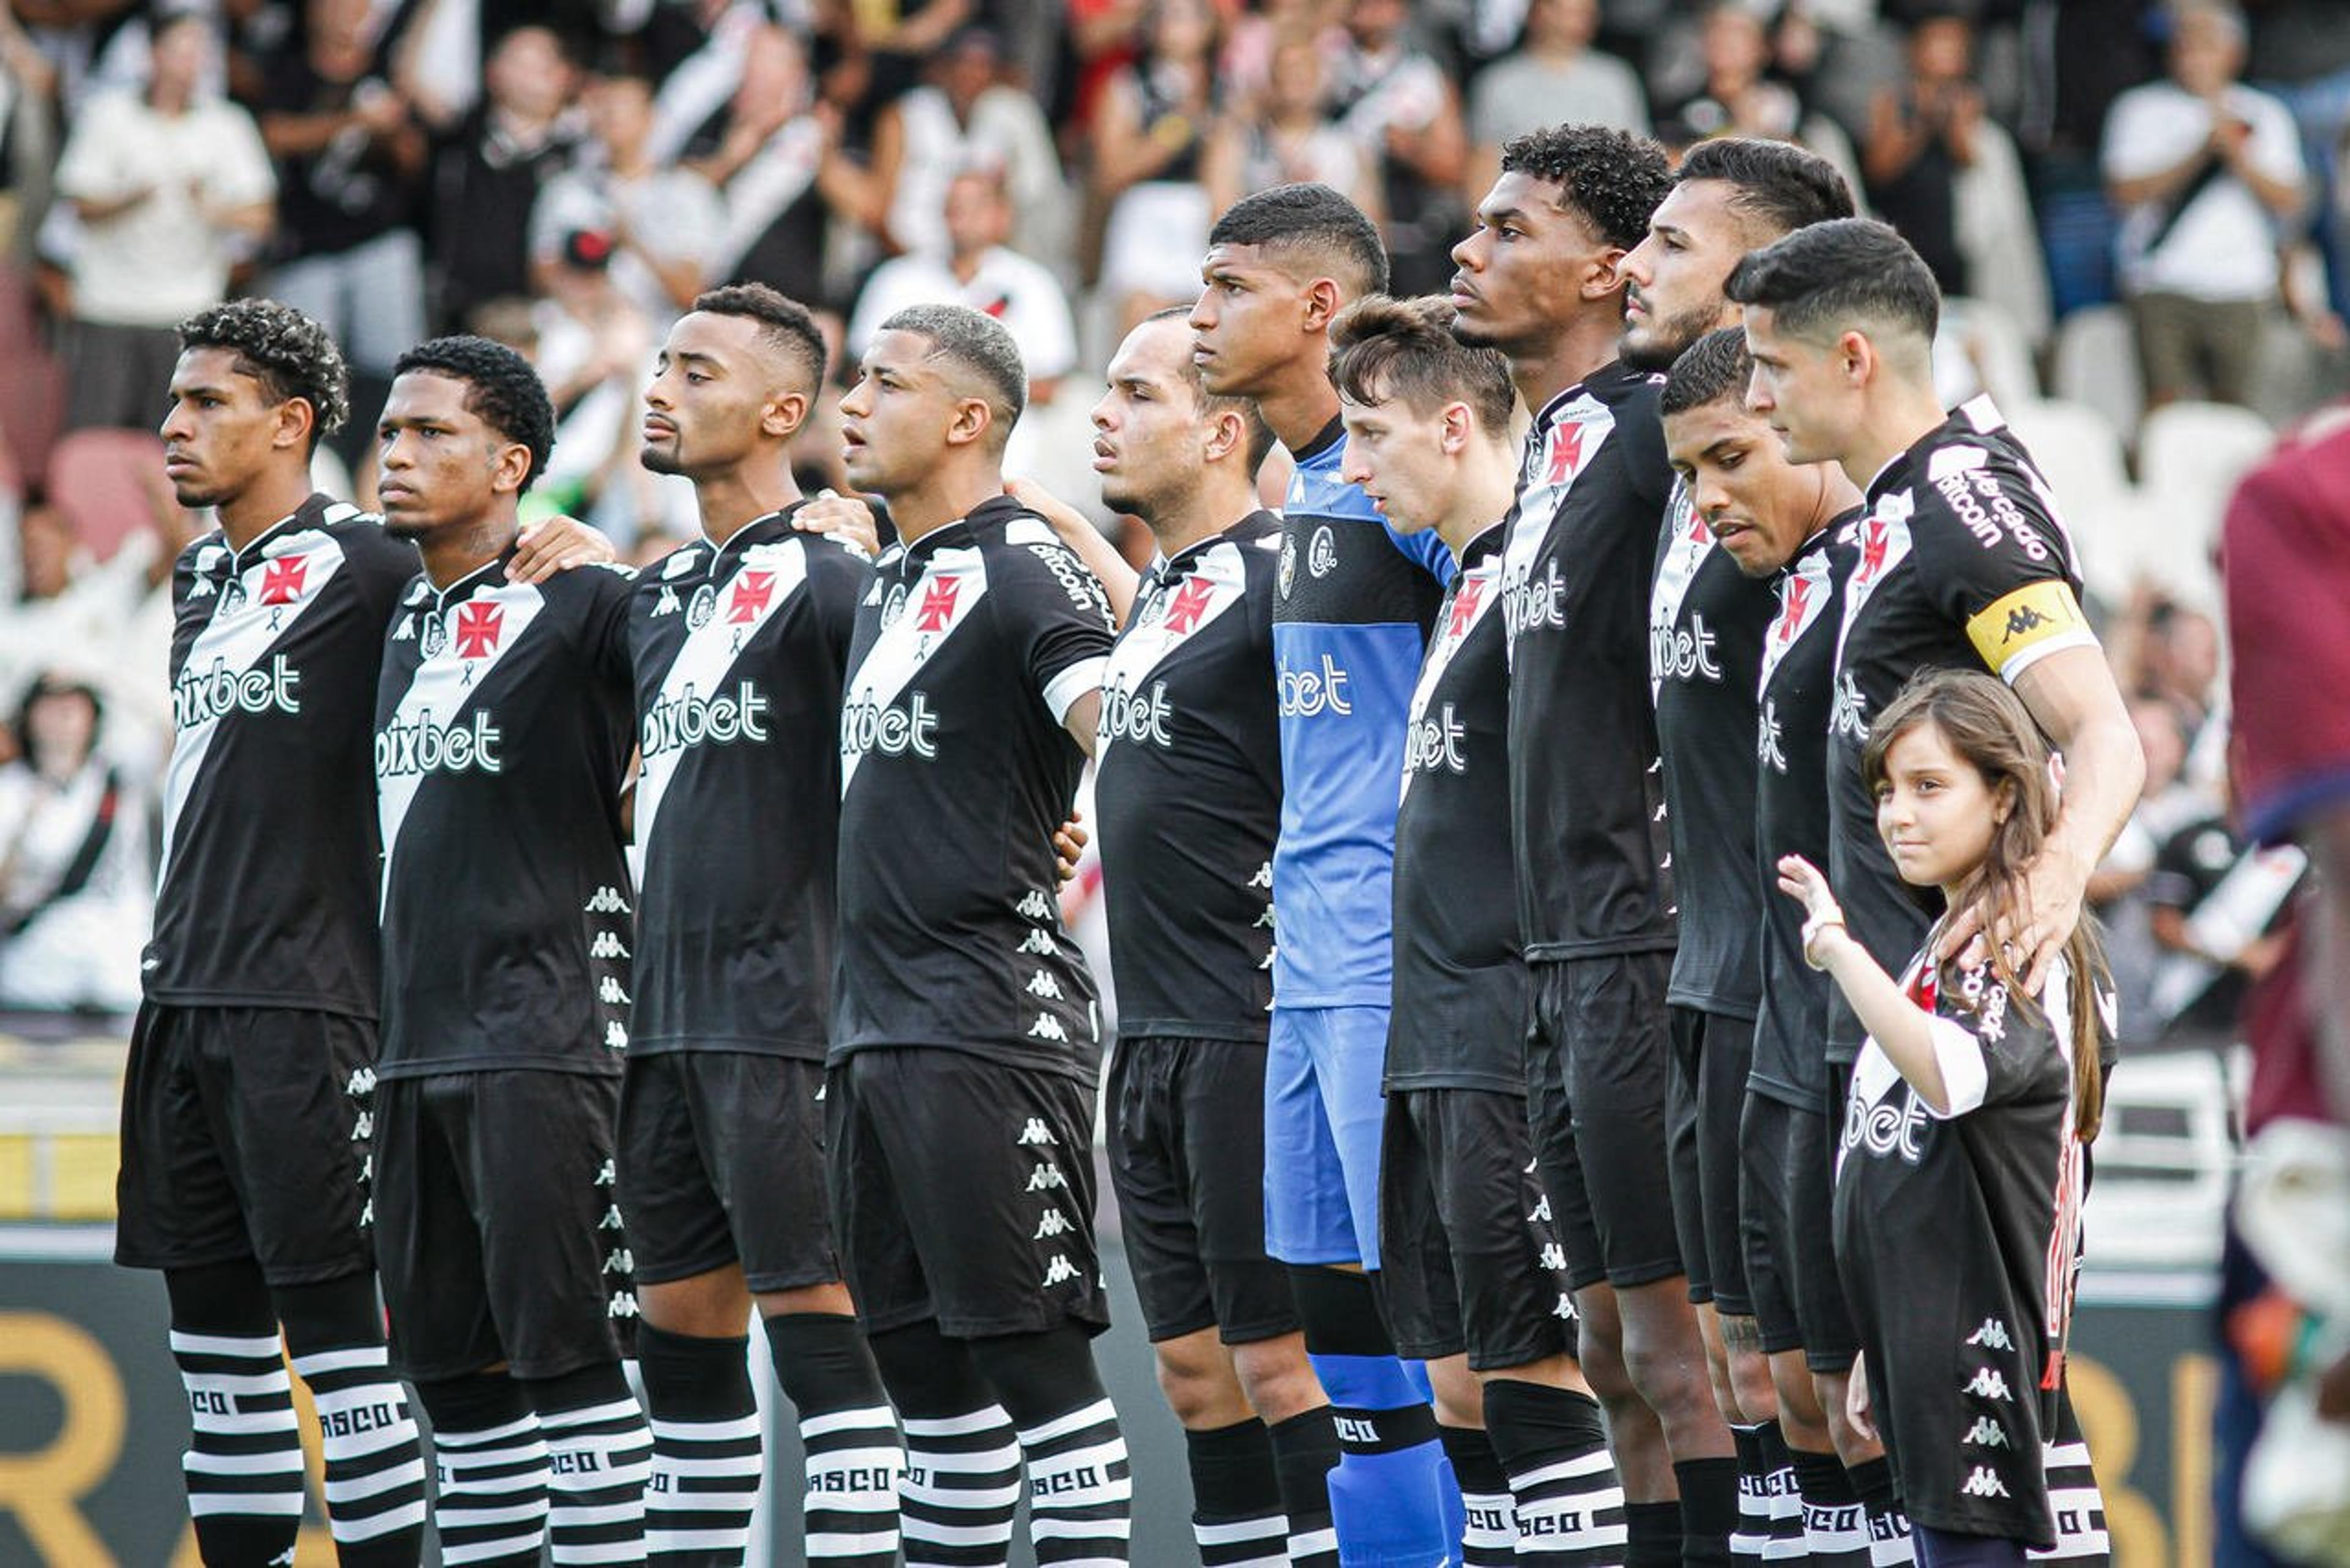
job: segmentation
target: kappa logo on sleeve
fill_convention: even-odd
[[[2045,578],[2012,590],[1973,616],[1966,623],[1967,637],[1986,666],[2004,679],[2012,679],[2022,666],[2048,652],[2074,646],[2095,646],[2095,639],[2072,588],[2063,581]]]

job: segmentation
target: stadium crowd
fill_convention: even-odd
[[[1918,368],[1939,410],[1980,393],[2101,410],[2103,439],[2136,457],[2146,489],[2096,494],[2100,504],[2155,504],[2157,421],[2173,406],[2241,405],[2281,423],[2298,417],[2327,390],[2349,342],[2350,256],[2334,188],[2350,101],[2350,19],[2313,0],[2272,0],[2241,11],[2210,0],[2114,0],[2105,5],[1787,0],[1782,6],[1676,0],[1508,0],[1407,7],[1398,0],[1261,5],[955,0],[905,6],[614,0],[588,7],[493,5],[490,0],[311,0],[296,6],[19,2],[0,20],[0,219],[9,229],[9,263],[0,275],[0,343],[13,368],[0,394],[0,521],[13,536],[5,551],[9,614],[0,625],[0,1011],[124,1019],[140,1008],[158,868],[168,870],[174,826],[189,817],[187,784],[165,783],[192,698],[173,691],[174,620],[187,626],[187,577],[216,500],[185,472],[166,474],[171,422],[203,403],[188,356],[217,350],[274,367],[234,314],[214,308],[244,296],[292,306],[332,342],[348,419],[328,419],[331,398],[304,391],[317,440],[305,526],[332,531],[348,525],[327,499],[381,507],[424,548],[430,588],[462,594],[437,568],[431,467],[411,449],[453,419],[419,387],[456,384],[528,461],[492,485],[483,515],[511,504],[524,521],[577,518],[592,526],[556,535],[648,570],[633,593],[558,578],[543,597],[584,643],[634,598],[699,633],[712,613],[697,596],[695,547],[743,520],[716,518],[717,498],[758,495],[776,513],[799,495],[865,494],[911,544],[936,524],[924,512],[983,470],[1013,487],[1025,516],[1006,535],[1052,572],[1027,586],[996,544],[970,547],[1007,606],[1060,590],[1085,614],[1087,583],[1105,625],[1083,633],[1051,619],[1034,643],[1001,655],[1039,685],[1051,724],[1016,742],[1050,751],[1065,728],[1091,752],[1097,722],[1103,762],[1122,732],[1166,741],[1140,690],[1098,680],[1098,714],[1087,709],[1073,672],[1103,673],[1079,655],[1111,623],[1174,628],[1187,602],[1193,616],[1276,568],[1234,555],[1212,568],[1170,529],[1176,486],[1151,493],[1118,459],[1144,439],[1139,402],[1190,377],[1204,419],[1235,404],[1227,440],[1210,431],[1201,484],[1216,483],[1237,506],[1280,497],[1292,521],[1326,515],[1335,525],[1378,522],[1351,511],[1354,486],[1379,496],[1397,579],[1348,591],[1404,607],[1395,618],[1451,628],[1428,646],[1461,664],[1369,640],[1364,618],[1341,607],[1295,618],[1322,641],[1275,625],[1271,646],[1282,652],[1280,847],[1267,840],[1263,876],[1280,886],[1286,932],[1278,950],[1264,940],[1274,1012],[1272,1061],[1303,1074],[1288,1091],[1322,1110],[1282,1113],[1283,1089],[1269,1081],[1266,1136],[1304,1141],[1265,1152],[1268,1233],[1257,1239],[1292,1268],[1267,1308],[1263,1280],[1209,1268],[1197,1282],[1206,1326],[1169,1301],[1180,1283],[1145,1285],[1162,1379],[1191,1435],[1203,1562],[1319,1561],[1309,1492],[1345,1546],[1387,1531],[1388,1550],[1409,1552],[1412,1528],[1433,1521],[1467,1562],[1715,1561],[1717,1552],[1760,1555],[1776,1532],[1818,1562],[1904,1560],[1909,1524],[1866,1422],[1846,1423],[1843,1383],[1853,1359],[1814,1343],[1811,1303],[1786,1304],[1780,1316],[1804,1320],[1799,1343],[1777,1342],[1723,1253],[1746,1251],[1731,1177],[1725,1235],[1702,1153],[1682,1161],[1679,1146],[1737,1147],[1736,1110],[1700,1109],[1700,1090],[1686,1085],[1690,1127],[1666,1126],[1686,1086],[1661,1087],[1667,1050],[1692,1062],[1732,1019],[1752,1036],[1754,1007],[1673,971],[1674,1035],[1657,1041],[1658,1260],[1631,1257],[1641,1193],[1620,1171],[1591,1179],[1590,1235],[1579,1243],[1567,1215],[1543,1234],[1543,1271],[1573,1283],[1556,1296],[1560,1319],[1582,1319],[1563,1341],[1538,1321],[1496,1328],[1475,1287],[1497,1283],[1463,1252],[1461,1150],[1493,1135],[1447,1097],[1483,1092],[1456,1062],[1405,1075],[1388,1043],[1388,982],[1364,991],[1347,958],[1318,944],[1363,936],[1362,909],[1309,903],[1322,877],[1305,852],[1344,857],[1315,840],[1299,802],[1360,760],[1329,753],[1295,719],[1347,712],[1337,682],[1350,670],[1363,702],[1379,685],[1370,671],[1394,665],[1382,700],[1414,717],[1407,738],[1407,812],[1393,832],[1407,845],[1449,798],[1424,777],[1477,732],[1469,695],[1423,735],[1430,691],[1413,690],[1446,679],[1467,681],[1481,584],[1507,599],[1513,654],[1543,626],[1498,524],[1504,510],[1522,519],[1539,491],[1536,457],[1553,462],[1551,504],[1581,475],[1579,425],[1553,422],[1554,399],[1578,383],[1607,419],[1646,421],[1660,460],[1618,483],[1658,519],[1664,498],[1638,488],[1648,478],[1678,478],[1693,492],[1713,462],[1711,446],[1684,455],[1675,423],[1753,405],[1771,412],[1762,389],[1794,372],[1772,357],[1751,313],[1776,314],[1792,337],[1805,309],[1860,311],[1874,330],[1887,319],[1885,297],[1838,306],[1834,287],[1804,279],[1801,248],[1778,270],[1742,266],[1696,294],[1698,330],[1648,302],[1673,302],[1673,229],[1659,202],[1721,181],[1742,190],[1802,178],[1753,171],[1733,153],[1747,139],[1784,142],[1812,154],[1850,196],[1743,235],[1758,252],[1781,234],[1843,213],[1873,214],[1894,225],[1937,304],[1922,314],[1933,358]],[[1024,1465],[1038,1505],[1040,1555],[1074,1562],[1111,1561],[1121,1479],[1087,1469],[1087,1455],[1122,1471],[1114,1418],[1081,1345],[1055,1336],[1055,1325],[1097,1326],[1101,1305],[1081,1289],[1041,1329],[1013,1317],[957,1316],[960,1282],[932,1280],[935,1302],[877,1261],[891,1226],[920,1232],[926,1220],[901,1197],[891,1217],[836,1210],[849,1268],[844,1278],[772,1269],[763,1277],[748,1256],[725,1293],[690,1294],[706,1259],[672,1253],[669,1293],[638,1334],[646,1359],[650,1436],[625,1388],[560,1354],[510,1344],[514,1384],[494,1395],[473,1373],[481,1326],[432,1322],[422,1257],[434,1196],[411,1153],[399,1162],[411,1253],[380,1259],[408,1374],[449,1436],[440,1471],[443,1501],[469,1480],[487,1492],[474,1440],[534,1417],[549,1447],[629,1471],[696,1474],[695,1463],[739,1466],[719,1428],[736,1411],[712,1400],[713,1338],[740,1355],[739,1326],[755,1297],[814,1453],[817,1438],[902,1423],[918,1473],[924,1465],[1014,1480]],[[2278,804],[2280,792],[2310,787],[2321,755],[2290,779],[2271,767],[2257,783],[2263,815],[2242,817],[2245,767],[2231,733],[2231,637],[2268,669],[2291,663],[2273,625],[2223,630],[2219,578],[2203,563],[2220,545],[2216,498],[2211,514],[2165,536],[2187,559],[2146,571],[2145,549],[2119,570],[2094,559],[2095,544],[2127,523],[2094,518],[2059,574],[2068,597],[2037,597],[2042,572],[1985,588],[1965,614],[2010,616],[2008,635],[2042,649],[2031,661],[2087,649],[2144,756],[2110,835],[2020,784],[1999,797],[2034,827],[2096,862],[2076,892],[2102,918],[2118,1030],[2100,1044],[2226,1050],[2270,1009],[2267,1039],[2289,1036],[2309,1061],[2323,1061],[2320,1044],[2275,1021],[2296,972],[2291,909],[2313,894],[2303,855],[2284,846],[2307,820]],[[904,1126],[921,1110],[878,1063],[914,1058],[906,1000],[848,984],[858,965],[921,964],[915,946],[889,947],[888,920],[910,903],[903,867],[870,872],[861,887],[842,857],[844,909],[863,899],[867,919],[843,926],[842,997],[834,1014],[836,1085],[853,1086],[830,1172],[888,1187],[918,1173],[941,1184],[951,1139],[929,1154],[908,1151]],[[792,418],[758,438],[788,458],[789,490],[726,491],[692,452],[691,394],[675,389],[685,366],[726,359],[743,345],[710,337],[713,321],[769,346],[788,340],[792,373],[813,368]],[[2014,1436],[2032,1449],[2045,1512],[2004,1512],[1983,1500],[2004,1482],[1991,1469],[1950,1480],[1982,1509],[1918,1517],[1919,1561],[1992,1561],[1957,1554],[1969,1538],[2011,1539],[2075,1559],[2103,1552],[2092,1483],[2059,1400]],[[2021,657],[2002,663],[1968,620],[1981,662],[2022,694],[2029,710],[1963,690],[1919,694],[1924,726],[1992,781],[2000,723],[2014,722],[2012,781],[2046,773],[2044,732],[2064,740],[2074,800],[2096,801],[2109,769],[2093,715],[2026,681]],[[1476,249],[1509,234],[1513,212],[1494,206],[1513,178],[1550,182],[1609,244],[1605,286],[1561,293],[1534,312],[1559,340],[1541,355],[1499,317],[1507,262]],[[1133,1244],[1138,1222],[1205,1150],[1182,1145],[1180,1100],[1143,1076],[1205,1072],[1180,1052],[1201,1044],[1146,1007],[1110,1083],[1115,1140],[1170,1163],[1165,1169],[1112,1161]],[[1894,952],[1882,914],[1856,907],[1854,942],[1825,882],[1785,870],[1757,901],[1801,898],[1799,956],[1828,970],[1898,1078],[1921,1083],[1868,988],[1900,973],[1921,922]],[[906,466],[886,432],[908,338],[985,386],[1020,391],[976,398],[989,410],[979,468],[950,441],[934,473]],[[174,1232],[185,1216],[150,1190],[124,1261],[165,1269],[174,1282],[175,1345],[191,1386],[253,1372],[223,1349],[241,1320]],[[1328,265],[1337,305],[1390,293],[1408,304],[1383,317],[1375,307],[1321,324],[1338,354],[1326,374],[1318,340],[1302,358],[1271,359],[1240,299],[1262,288],[1247,267],[1295,250]],[[1673,618],[1699,576],[1667,549],[1653,563],[1661,587],[1639,655],[1664,734],[1659,819],[1672,802],[1677,831],[1700,741],[1675,757],[1675,660],[1701,670],[1711,658],[1712,632]],[[1626,1090],[1596,1081],[1570,1049],[1560,1082],[1514,1086],[1532,1117],[1527,1193],[1545,1221],[1573,1171],[1622,1148],[1569,1113]],[[1526,936],[1535,1040],[1595,1027],[1593,996],[1543,989],[1571,984],[1591,951],[1637,975],[1641,956],[1672,946],[1670,911],[1637,930]],[[864,774],[868,816],[897,776],[888,764],[929,734],[918,710],[902,736],[889,728],[898,600],[845,650],[852,714],[861,700],[878,728],[853,748],[844,715],[843,766]],[[1038,1063],[1014,1046],[974,1056],[954,1093],[1002,1098],[1023,1110],[1021,1144],[1090,1140],[1090,1084],[1084,1106],[1035,1087]],[[1049,915],[1026,909],[1039,1012],[1030,1036],[1104,1035],[1083,962]],[[1401,1197],[1357,1170],[1360,1131],[1341,1114],[1360,1086],[1337,1087],[1365,1011],[1386,1062],[1384,1152],[1432,1190]],[[349,1302],[289,1291],[262,1259],[297,1371],[333,1381],[348,1372],[352,1400],[376,1399],[382,1386],[338,1359]],[[420,1087],[436,1058],[416,1014],[385,1019],[384,1116],[456,1137],[449,1108]],[[828,1502],[811,1469],[809,1527],[843,1563],[873,1552],[880,1526],[870,1515],[897,1508],[837,1453]],[[1475,502],[1409,487],[1436,483],[1400,457],[1391,469],[1375,454],[1427,402],[1464,410],[1461,443],[1443,479]],[[918,1536],[944,1563],[960,1530],[999,1537],[1012,1518],[917,1480],[900,1492],[910,1555]],[[396,625],[411,624],[415,685],[376,739],[379,783],[411,705],[453,634],[461,649],[497,646],[499,621],[458,618],[453,633],[404,597]],[[2012,496],[2069,503],[2066,454],[2043,453],[2025,420],[2013,435],[1975,420]],[[429,861],[460,827],[411,828],[408,904],[396,859],[385,875],[382,917],[421,940],[432,929]],[[618,1495],[551,1482],[557,1561],[599,1559]],[[1938,1087],[1916,1087],[1913,1114],[1990,1115],[2013,1049],[1978,994],[1954,1014],[1981,1027],[1991,1098],[1950,1108],[1968,1093],[1928,1073]],[[2048,911],[2043,889],[1981,933],[2022,938],[2030,962],[1999,962],[2022,1018],[2063,935],[2031,925]],[[2257,509],[2259,477],[2230,515],[2231,609],[2275,570]],[[1311,182],[1369,224],[1378,265],[1354,268],[1343,222],[1262,204],[1262,192]],[[1103,920],[1085,893],[1102,877],[1108,889],[1102,1003],[1114,1021],[1134,999],[1111,993],[1128,968],[1118,953],[1118,874],[1087,869],[1064,901],[1072,919]],[[952,576],[945,588],[915,550],[885,556],[879,573],[919,593],[926,630],[958,626]],[[1818,386],[1780,385],[1790,462],[1851,468],[1866,438],[1850,431],[1803,454],[1804,400]],[[1635,405],[1633,386],[1601,389],[1630,282],[1625,360],[1656,374],[1662,424]],[[242,1519],[198,1478],[234,1473],[236,1449],[200,1419],[191,1493]],[[1466,1522],[1379,1491],[1449,1474],[1467,1500]],[[329,1463],[383,1480],[380,1499],[409,1492],[405,1461],[381,1446]],[[1866,763],[1889,796],[1910,788],[1898,726],[1876,737]],[[2060,1365],[2068,1251],[2045,1258],[2053,1390]],[[181,977],[159,992],[149,957],[145,995],[160,1016],[202,1015],[211,1002]],[[660,1091],[681,1107],[745,1092],[679,1066]],[[352,1510],[346,1560],[380,1532],[410,1527],[391,1503]],[[1316,1380],[1341,1412],[1335,1441],[1301,1449],[1298,1425],[1328,1409],[1296,1391]],[[1939,1411],[1912,1390],[1877,1386],[1888,1447],[1897,1424]],[[203,1054],[192,1025],[142,1022],[140,1052]],[[1502,793],[1451,810],[1500,810],[1523,832],[1527,784],[1513,775],[1487,781]],[[1284,603],[1294,574],[1321,580],[1336,558],[1285,543],[1278,558]],[[2093,1135],[2096,1075],[2056,1087],[2073,1127]],[[1596,1449],[1600,1408],[1613,1469],[1565,1487],[1550,1472]],[[2085,1017],[2087,958],[2070,954],[2071,1011],[2046,1006],[2048,1034]],[[1531,723],[1524,664],[1493,676],[1508,697],[1503,728]],[[682,1542],[733,1526],[680,1516],[671,1500],[667,1551],[697,1562]],[[1701,328],[1742,302],[1750,312],[1746,337],[1714,343],[1709,369]],[[198,591],[242,592],[238,554],[197,566]],[[1797,1493],[1829,1515],[1857,1509],[1859,1535],[1798,1507],[1773,1522],[1769,1497]],[[621,1197],[636,1218],[628,1155],[660,1138],[623,1118]],[[2230,1305],[2274,1298],[2249,1262],[2230,1274]],[[1396,1360],[1445,1364],[1465,1354],[1475,1375],[1440,1374],[1431,1392]],[[2326,1106],[2323,1071],[2303,1064],[2288,1105]],[[1561,122],[1625,134],[1605,145],[1545,142]],[[1104,853],[1133,852],[1136,828],[1103,807]],[[802,512],[800,526],[867,525],[849,504]],[[1401,1014],[1409,876],[1399,870],[1395,919]],[[230,1562],[266,1535],[239,1536],[224,1524],[205,1542]],[[1517,870],[1527,931],[1537,932],[1546,893]],[[871,1355],[834,1332],[856,1293]],[[936,690],[985,689],[986,670],[932,670]],[[581,665],[581,679],[605,680],[625,702],[628,664]],[[1410,296],[1451,295],[1437,330],[1412,315]],[[1907,1475],[1912,1489],[1940,1485],[1912,1435]],[[1323,1189],[1274,1192],[1318,1159],[1330,1167]],[[1222,1329],[1232,1353],[1217,1366],[1198,1361],[1200,1336]],[[1640,192],[1581,183],[1607,158]],[[1544,721],[1576,729],[1622,717],[1568,707]],[[1541,377],[1601,341],[1608,349],[1563,382]],[[1035,1249],[1049,1287],[1078,1246]],[[1873,1355],[1901,1354],[1877,1316],[1861,1329]],[[635,809],[640,857],[658,795],[639,786]],[[1550,1399],[1596,1398],[1586,1449],[1575,1408]],[[1775,1364],[1779,1354],[1811,1352],[1799,1386]],[[1827,753],[1858,778],[1857,732]],[[939,1370],[947,1350],[972,1347],[960,1381]],[[1291,660],[1319,658],[1323,683],[1309,691]],[[420,1368],[418,1346],[438,1334],[447,1364]],[[1849,902],[1849,883],[1823,844],[1820,867]],[[753,726],[746,696],[731,720],[697,709],[698,722]],[[1191,1238],[1193,1265],[1230,1262],[1204,1251],[1210,1220]],[[1071,1200],[1091,1241],[1089,1178]],[[2281,1113],[2256,1090],[2249,1131]],[[1939,878],[1964,908],[1970,867]],[[484,1561],[514,1543],[483,1522]],[[2280,742],[2272,714],[2255,734],[2272,760]],[[1592,779],[1554,780],[1562,800],[1596,787]],[[1252,1469],[1274,1476],[1277,1495],[1250,1494]],[[1492,300],[1459,281],[1494,269]],[[1329,414],[1346,405],[1346,440],[1326,439]],[[571,774],[516,783],[559,792],[578,782]],[[638,696],[655,706],[675,696],[655,678]],[[1846,1293],[1864,1294],[1865,1265],[1847,1262]],[[648,1024],[641,968],[636,1036],[657,1039]],[[1445,940],[1458,911],[1422,912]],[[2276,465],[2323,436],[2289,436]],[[2341,519],[2308,535],[2342,548]],[[336,1345],[303,1362],[305,1332]],[[1380,1293],[1363,1289],[1357,1262],[1386,1277]],[[1928,1052],[1952,1072],[1946,1032]],[[520,1114],[488,1099],[464,1115]],[[2008,527],[2020,549],[2041,537],[2022,524]],[[1893,711],[1891,690],[1871,693],[1872,711]],[[1059,763],[1035,763],[1048,796]],[[851,792],[841,829],[847,843],[859,797]],[[1684,959],[1693,950],[1690,913],[1681,912]],[[642,689],[649,655],[640,639],[634,680]],[[1525,1283],[1523,1268],[1502,1272],[1500,1284]],[[1683,169],[1683,185],[1669,187],[1668,164]],[[777,1183],[806,1179],[806,1169],[775,1174]]]

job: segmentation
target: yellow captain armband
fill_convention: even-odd
[[[1973,616],[1966,623],[1967,635],[1984,664],[2010,682],[2026,667],[2049,653],[2074,646],[2095,646],[2095,637],[2071,587],[2062,580],[2043,579],[2012,590]]]

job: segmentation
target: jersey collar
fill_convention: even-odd
[[[510,543],[497,556],[467,573],[444,588],[432,589],[429,576],[424,579],[432,607],[437,611],[467,598],[485,584],[493,584],[504,580],[504,569],[518,552],[519,539]]]
[[[1293,454],[1293,461],[1295,465],[1302,466],[1324,455],[1343,440],[1345,434],[1342,416],[1335,414],[1305,446]]]
[[[711,540],[705,532],[702,542],[713,550],[712,571],[723,564],[729,554],[746,550],[755,545],[772,542],[793,532],[790,519],[806,502],[804,498],[778,510],[754,519],[738,529],[723,544]]]
[[[231,552],[234,572],[241,573],[249,563],[265,556],[268,545],[295,534],[309,530],[317,526],[325,510],[335,503],[322,493],[314,493],[296,510],[265,530],[241,550]]]

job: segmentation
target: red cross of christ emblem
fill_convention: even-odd
[[[960,576],[947,576],[937,578],[927,585],[919,613],[917,630],[926,632],[937,632],[946,630],[954,612],[960,587]]]
[[[1560,427],[1554,432],[1546,480],[1550,484],[1561,484],[1572,478],[1581,464],[1585,428],[1581,423],[1569,423]]]
[[[1863,547],[1862,560],[1856,578],[1863,583],[1871,582],[1883,568],[1889,544],[1889,528],[1881,521],[1872,517],[1864,524],[1862,531]]]
[[[307,574],[307,556],[292,555],[272,560],[267,564],[261,590],[261,603],[265,605],[283,605],[294,602],[302,592]]]
[[[748,624],[767,610],[773,594],[775,575],[771,570],[744,571],[736,580],[733,587],[728,619],[731,624]]]
[[[457,649],[461,658],[474,659],[485,657],[494,651],[502,630],[503,608],[494,605],[470,601],[460,607],[455,632]]]
[[[1465,636],[1475,618],[1486,586],[1485,578],[1469,577],[1461,580],[1452,601],[1448,619],[1448,636],[1456,639]]]
[[[1791,577],[1786,580],[1783,612],[1774,629],[1774,639],[1783,643],[1791,642],[1799,630],[1813,587],[1812,582],[1801,577]]]
[[[1187,635],[1197,628],[1212,600],[1212,588],[1209,583],[1198,577],[1187,579],[1178,589],[1167,613],[1166,624],[1170,632]]]

